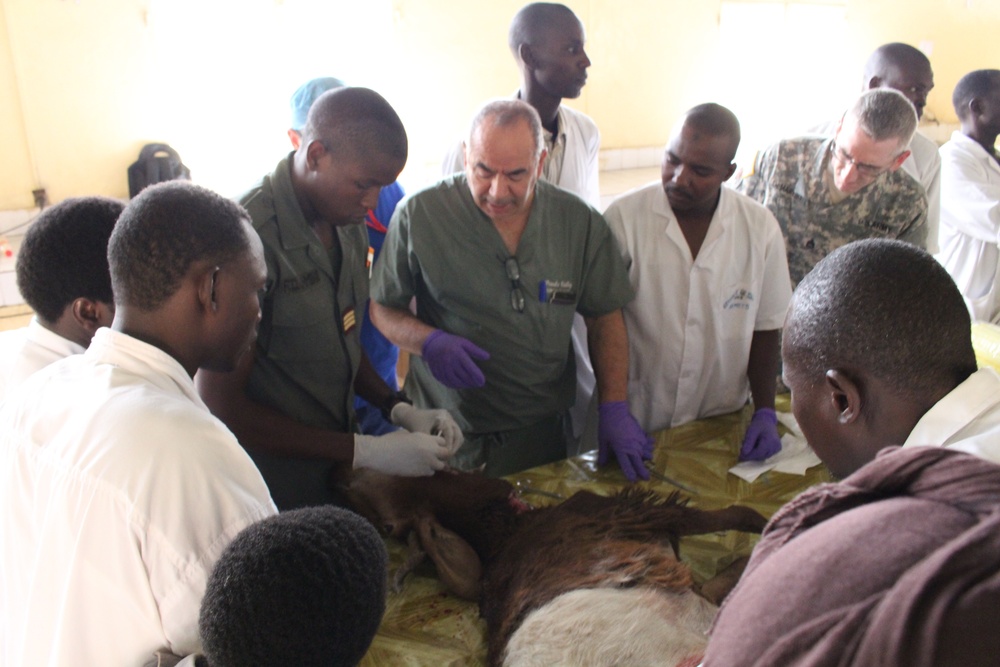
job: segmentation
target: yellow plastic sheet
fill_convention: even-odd
[[[827,470],[822,464],[799,476],[769,471],[751,484],[727,473],[737,461],[737,455],[750,415],[749,408],[736,413],[702,420],[657,434],[653,469],[692,490],[691,494],[658,477],[639,484],[665,494],[680,490],[695,506],[713,510],[733,504],[747,505],[770,517],[780,506],[808,487],[831,479]],[[451,597],[436,578],[432,566],[425,564],[409,575],[401,591],[390,594],[382,626],[361,666],[476,666],[485,664],[485,626],[478,617],[478,605]],[[624,488],[626,481],[615,464],[598,469],[594,451],[580,456],[506,477],[520,489],[524,500],[535,506],[554,504],[582,489],[606,495]],[[740,556],[750,553],[757,536],[729,532],[685,538],[681,541],[681,558],[690,565],[698,581],[709,578]],[[397,542],[388,543],[392,570],[403,561],[405,547]],[[788,395],[779,395],[777,409],[788,410]]]
[[[990,367],[1000,373],[1000,326],[984,322],[977,322],[972,324],[972,341],[977,360],[980,367]]]

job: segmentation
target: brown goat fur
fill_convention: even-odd
[[[346,493],[356,510],[388,533],[400,538],[420,525],[422,534],[442,536],[442,545],[425,536],[421,541],[425,551],[431,554],[450,589],[468,596],[474,589],[457,564],[473,561],[465,552],[457,559],[451,552],[455,537],[465,540],[481,561],[480,611],[487,624],[489,664],[499,665],[509,638],[529,613],[571,590],[593,588],[646,588],[678,593],[692,588],[690,569],[676,559],[677,545],[681,536],[728,530],[761,532],[766,520],[751,508],[737,507],[711,511],[688,507],[676,492],[666,497],[634,486],[606,498],[583,490],[559,505],[526,511],[509,483],[471,473],[439,473],[429,478],[400,478],[366,472],[357,476]]]

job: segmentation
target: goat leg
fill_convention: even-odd
[[[704,598],[719,607],[722,602],[735,586],[739,580],[749,561],[749,557],[744,556],[737,559],[699,587],[695,587],[695,591]]]
[[[411,531],[408,535],[406,557],[401,565],[395,572],[392,579],[392,592],[397,593],[401,591],[404,580],[418,565],[424,561],[427,555],[421,546],[419,537],[415,531]]]

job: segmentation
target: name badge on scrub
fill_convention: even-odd
[[[539,282],[539,301],[543,303],[549,303],[557,305],[572,305],[576,303],[576,295],[571,281],[564,280],[560,281],[546,279]]]

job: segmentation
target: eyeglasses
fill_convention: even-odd
[[[520,272],[519,265],[516,258],[512,256],[503,261],[508,278],[511,282],[512,288],[510,294],[510,301],[512,309],[519,313],[523,313],[525,308],[525,294],[520,281]]]
[[[864,163],[858,162],[855,158],[845,151],[834,141],[833,146],[833,158],[842,166],[853,165],[860,176],[869,179],[873,179],[889,169],[889,167],[880,167]]]

